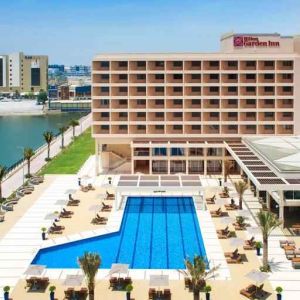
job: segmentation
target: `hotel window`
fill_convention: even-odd
[[[199,67],[200,69],[201,65],[201,61],[191,61],[191,66],[194,67]]]
[[[285,93],[289,93],[293,91],[293,88],[289,86],[284,86],[283,88],[282,86],[282,91]]]
[[[158,130],[164,130],[164,125],[155,125],[155,129]]]
[[[234,131],[232,130],[237,130],[238,126],[237,128],[237,125],[228,125],[228,130]]]
[[[274,125],[264,125],[264,129],[267,130],[274,130]]]
[[[201,91],[201,87],[193,87],[195,86],[191,87],[191,92],[194,93],[200,93]]]
[[[210,99],[209,102],[209,104],[214,106],[219,105],[219,100],[217,99]]]
[[[228,99],[228,105],[237,105],[237,99]]]
[[[171,148],[171,156],[184,156],[185,154],[184,148]]]
[[[219,93],[219,87],[212,86],[214,87],[209,87],[209,92],[212,93]]]
[[[168,162],[166,161],[155,161],[155,159],[152,163],[152,172],[153,174],[168,173]]]
[[[246,75],[246,80],[256,80],[256,74],[246,74],[245,77]]]
[[[109,87],[101,87],[100,89],[101,93],[109,93]]]
[[[228,112],[228,118],[237,118],[237,112]]]
[[[100,99],[100,105],[103,106],[109,106],[109,100],[107,99]]]
[[[173,74],[173,79],[176,80],[182,80],[183,76],[182,74]]]
[[[274,80],[274,74],[264,74],[264,79],[267,80]]]
[[[293,105],[293,99],[282,99],[283,106],[284,105]]]
[[[122,93],[127,93],[128,89],[127,87],[119,87],[119,92]]]
[[[164,118],[164,112],[155,112],[155,117],[158,118]]]
[[[173,87],[173,92],[176,93],[181,93],[183,89],[182,87]]]
[[[191,114],[192,118],[201,118],[201,113],[199,112],[192,112]]]
[[[145,93],[146,91],[146,87],[137,87],[137,92],[140,93]]]
[[[212,80],[219,80],[219,74],[209,74],[209,79]]]
[[[282,74],[282,78],[285,80],[292,80],[293,78],[292,74]]]
[[[136,76],[137,80],[145,80],[146,79],[146,75],[144,74],[137,74]]]
[[[283,61],[282,63],[283,67],[293,67],[293,61]]]
[[[145,118],[146,117],[146,113],[144,112],[137,112],[137,118]]]
[[[274,93],[274,87],[270,86],[265,86],[264,88],[264,92],[267,93]]]
[[[101,68],[106,69],[108,69],[110,65],[109,61],[101,61],[100,64]]]
[[[228,74],[228,80],[237,80],[237,74]]]
[[[158,67],[163,68],[164,66],[164,61],[155,61],[155,67]]]
[[[173,130],[177,130],[176,131],[178,130],[182,130],[183,126],[182,128],[182,125],[173,125]]]
[[[274,99],[265,99],[264,101],[265,105],[274,105]]]
[[[264,61],[264,67],[274,67],[274,61]]]
[[[121,105],[127,105],[127,100],[123,99],[119,99],[118,103],[119,101],[119,105],[123,106]]]
[[[183,62],[181,61],[173,61],[173,67],[177,67],[178,68],[183,66]]]
[[[128,62],[126,61],[120,61],[118,64],[120,68],[127,68],[128,66]]]
[[[144,130],[142,131],[146,130],[146,125],[137,125],[137,130]]]
[[[102,125],[100,126],[101,130],[105,130],[103,131],[109,130],[109,125]]]
[[[127,130],[128,128],[128,126],[126,125],[120,125],[118,126],[119,130]]]
[[[245,128],[246,126],[246,130],[252,131],[256,131],[256,125],[246,125]]]
[[[251,119],[256,118],[256,112],[246,112],[246,118],[250,118]]]
[[[119,80],[127,80],[127,74],[119,74]]]
[[[128,114],[127,112],[119,112],[119,118],[127,118]]]
[[[173,115],[174,118],[182,118],[182,112],[174,112]]]
[[[237,87],[231,87],[233,86],[227,88],[228,93],[236,93],[237,91]]]
[[[282,112],[282,116],[285,118],[291,118],[293,115],[293,113],[291,112]]]
[[[252,86],[246,86],[246,92],[249,93],[255,93],[256,91],[256,87]]]
[[[167,156],[167,148],[153,148],[152,151],[152,155],[155,156]]]
[[[191,101],[192,105],[201,105],[201,99],[192,99]]]
[[[155,74],[155,80],[164,80],[164,74]]]
[[[190,148],[189,151],[189,156],[203,156],[203,148]]]
[[[246,67],[256,67],[256,61],[246,61]]]
[[[183,101],[182,99],[174,99],[173,101],[173,105],[182,105]]]
[[[274,118],[274,112],[265,112],[264,115],[265,118]]]
[[[101,117],[104,118],[109,118],[109,112],[101,112]]]
[[[293,125],[283,125],[283,128],[286,130],[290,130],[288,131],[293,130]]]
[[[219,113],[217,112],[210,112],[209,114],[210,118],[219,118]]]
[[[207,148],[207,156],[222,156],[222,148]]]
[[[237,68],[238,64],[238,62],[236,61],[229,61],[227,62],[228,66],[229,67],[233,67]]]
[[[31,85],[34,86],[40,86],[40,68],[31,68]]]
[[[137,61],[137,67],[140,68],[145,68],[146,66],[146,62],[144,61]]]
[[[200,80],[201,78],[201,74],[191,74],[191,79],[194,80]]]
[[[164,105],[164,100],[162,99],[155,99],[155,105],[161,106],[159,105]]]
[[[209,61],[209,66],[214,68],[218,68],[219,66],[219,61]]]
[[[246,105],[256,105],[256,100],[254,99],[246,99]]]
[[[109,74],[102,74],[101,76],[101,80],[105,81],[109,80]]]
[[[198,130],[196,131],[201,130],[201,126],[199,125],[192,125],[191,128],[193,130]]]
[[[155,87],[155,92],[159,93],[163,93],[164,91],[164,87]]]

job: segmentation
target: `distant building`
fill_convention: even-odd
[[[91,85],[84,85],[80,86],[76,85],[62,85],[58,87],[58,99],[61,100],[87,100],[91,99]]]
[[[65,71],[67,76],[90,76],[91,74],[91,68],[90,66],[80,65],[75,65],[73,66],[65,67]]]
[[[49,99],[58,99],[58,87],[55,85],[49,85],[48,90],[48,95]]]
[[[26,55],[21,52],[10,54],[4,55],[0,55],[0,93],[15,93],[13,92],[25,93],[32,92],[37,93],[41,90],[47,91],[48,85],[48,56],[34,55]]]
[[[52,64],[53,65],[49,65],[48,68],[48,73],[49,75],[62,74],[65,72],[65,67],[64,65]]]

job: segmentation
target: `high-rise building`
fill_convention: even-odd
[[[0,92],[5,93],[12,93],[16,92],[23,93],[33,92],[36,93],[42,90],[47,91],[48,83],[48,56],[32,55],[26,55],[20,51],[19,53],[15,53],[6,55],[0,55]]]
[[[260,135],[264,136],[275,135],[291,135],[300,134],[300,123],[296,121],[300,116],[300,36],[282,36],[278,34],[226,34],[221,39],[221,51],[216,53],[169,53],[153,54],[149,53],[133,54],[100,54],[95,57],[92,64],[92,88],[93,136],[96,140],[98,159],[101,153],[100,165],[105,168],[107,163],[103,156],[102,149],[110,149],[122,157],[131,158],[131,173],[140,172],[153,174],[186,173],[215,173],[222,172],[222,162],[227,153],[223,142],[234,140],[238,142],[243,136]]]

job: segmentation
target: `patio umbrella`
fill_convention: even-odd
[[[56,201],[55,204],[56,205],[64,206],[65,205],[68,203],[68,200],[62,199],[60,199]]]
[[[120,276],[120,274],[125,274],[129,273],[128,272],[129,265],[127,264],[120,264],[116,263],[118,264],[112,264],[111,266],[111,270],[109,271],[109,275],[111,275],[117,273],[119,274],[119,278]]]
[[[269,276],[266,272],[262,272],[257,270],[253,270],[251,271],[247,274],[244,276],[251,280],[255,282],[256,284],[260,284],[264,282]]]
[[[215,200],[215,204],[222,206],[223,205],[228,203],[228,201],[226,199],[222,198],[218,198]]]
[[[45,270],[45,266],[41,265],[30,265],[24,273],[25,275],[34,276],[42,276],[42,274],[43,274]]]
[[[249,232],[248,233],[252,235],[261,234],[261,229],[258,227],[247,227],[247,229],[245,229]]]
[[[102,209],[103,205],[101,204],[93,204],[95,205],[91,205],[89,208],[89,211],[94,211],[95,212],[95,216],[98,210],[99,211]]]
[[[231,217],[222,217],[220,220],[221,223],[227,225],[231,224],[231,223],[235,222],[235,219]]]
[[[248,210],[244,209],[240,210],[237,210],[236,215],[239,216],[246,218],[247,218],[251,216],[251,214]]]
[[[233,247],[237,248],[243,245],[244,245],[244,240],[240,238],[231,238],[230,241],[230,245]]]
[[[159,290],[161,286],[168,286],[169,284],[169,276],[167,275],[150,275],[150,280],[149,285],[152,286],[157,286]]]
[[[66,286],[73,286],[71,287],[77,286],[81,286],[82,282],[84,278],[84,275],[76,274],[78,275],[67,275],[64,281],[63,280],[63,285]]]
[[[73,194],[77,192],[77,189],[67,189],[69,190],[66,190],[65,194],[69,195],[67,194]]]
[[[56,220],[58,217],[58,213],[50,213],[46,215],[44,219],[47,220]]]

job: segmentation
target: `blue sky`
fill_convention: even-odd
[[[158,52],[195,51],[203,52],[218,51],[220,35],[229,31],[242,32],[277,32],[290,35],[300,33],[300,0],[153,0],[1,0],[0,37],[1,35],[0,53],[6,53],[16,51],[23,51],[29,54],[49,54],[50,63],[79,64],[89,64],[94,54],[102,52]]]

